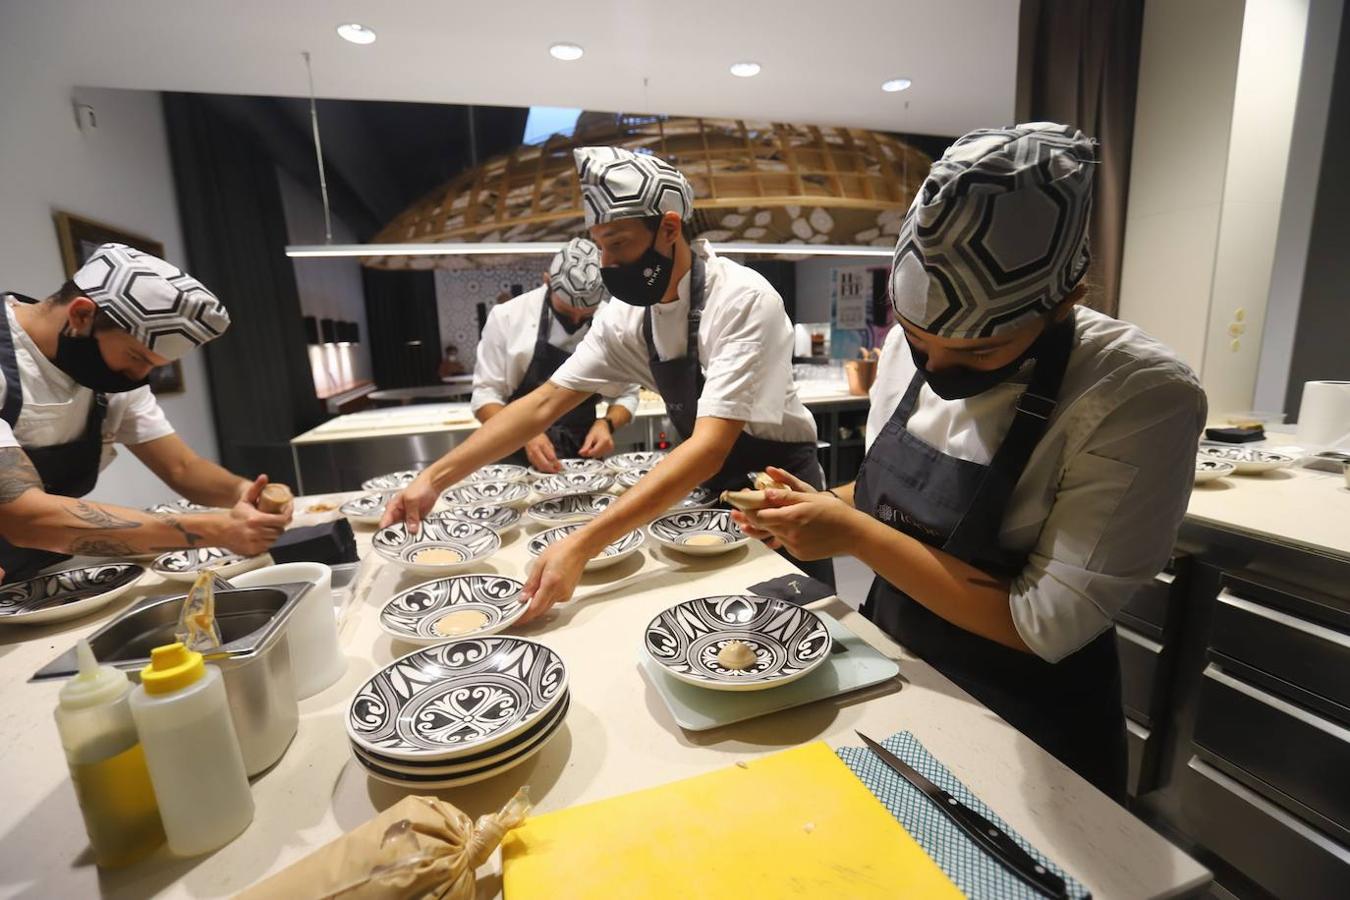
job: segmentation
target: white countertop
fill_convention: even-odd
[[[1295,467],[1253,476],[1231,476],[1195,486],[1188,506],[1187,520],[1302,549],[1338,556],[1350,561],[1350,492],[1342,475]]]
[[[658,575],[625,591],[559,608],[549,619],[519,631],[558,650],[568,664],[573,701],[565,729],[536,756],[502,776],[441,795],[474,816],[500,807],[519,785],[528,783],[537,810],[545,812],[690,776],[820,738],[835,746],[856,745],[855,728],[880,738],[906,728],[1004,819],[1102,898],[1134,898],[1195,892],[1210,880],[1207,871],[837,600],[827,608],[849,628],[901,663],[900,682],[707,732],[686,734],[674,722],[636,667],[640,633],[654,613],[681,599],[729,591],[791,571],[787,562],[757,544],[721,557],[689,562],[694,571]],[[244,834],[212,856],[174,860],[163,851],[129,869],[99,874],[92,861],[52,718],[59,683],[26,684],[33,672],[148,591],[167,592],[151,575],[141,589],[85,620],[40,628],[0,627],[0,754],[7,778],[0,818],[0,897],[222,897],[278,870],[400,799],[403,792],[365,777],[349,756],[343,720],[349,697],[377,668],[409,650],[379,631],[375,612],[393,592],[419,581],[369,556],[340,636],[350,661],[345,678],[302,704],[299,733],[280,763],[253,783],[256,819]],[[524,535],[518,532],[488,564],[495,571],[521,578],[526,557]],[[605,580],[657,565],[650,547],[640,557],[585,579]],[[496,859],[480,872],[480,897],[500,894]],[[363,555],[369,547],[369,529],[357,530]],[[302,511],[319,498],[303,498],[296,506]],[[300,516],[298,525],[325,518]]]

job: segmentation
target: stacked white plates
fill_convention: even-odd
[[[504,540],[516,531],[522,517],[521,511],[516,507],[487,504],[480,504],[469,506],[453,506],[447,509],[431,513],[425,517],[425,521],[461,521],[485,526],[494,531]]]
[[[691,509],[667,514],[656,519],[648,527],[649,535],[664,547],[691,555],[711,556],[727,552],[748,542],[749,538],[732,519],[728,509]]]
[[[1199,450],[1199,458],[1228,462],[1234,465],[1236,474],[1243,475],[1255,475],[1291,466],[1295,460],[1292,455],[1255,448],[1239,447],[1223,447],[1201,446]]]
[[[596,517],[617,499],[613,494],[596,492],[567,494],[542,500],[531,505],[527,510],[528,516],[537,523],[549,526],[588,521]]]
[[[563,496],[567,494],[606,492],[614,483],[613,475],[602,472],[565,472],[560,474],[540,477],[532,484],[535,493],[544,498]]]
[[[399,523],[377,531],[372,537],[371,546],[379,555],[407,570],[426,575],[440,575],[462,570],[487,558],[501,546],[501,539],[495,531],[483,525],[453,520],[428,519],[423,521],[416,534],[411,534],[404,523]]]
[[[409,790],[444,789],[470,784],[500,774],[532,757],[562,728],[570,701],[565,663],[550,647],[524,639],[500,635],[456,640],[415,651],[382,668],[359,689],[351,701],[346,725],[355,761],[372,777]]]
[[[638,551],[644,543],[644,532],[640,530],[633,530],[606,546],[602,552],[585,563],[585,571],[592,571],[605,568],[615,564]],[[527,550],[532,557],[537,557],[550,545],[564,538],[585,525],[585,523],[575,523],[550,529],[532,537],[527,545]]]
[[[667,451],[638,451],[619,454],[609,457],[606,461],[609,468],[617,472],[638,468],[649,469],[654,466],[667,455]]]
[[[575,458],[562,458],[558,460],[560,467],[560,474],[593,473],[605,471],[607,467],[605,460],[601,459],[573,457]],[[544,472],[533,467],[529,467],[529,474],[531,478],[543,478],[555,474]]]

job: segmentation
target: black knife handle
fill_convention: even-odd
[[[1036,890],[1052,898],[1068,898],[1068,892],[1064,879],[1036,860],[1005,832],[988,819],[973,809],[959,802],[949,793],[940,789],[940,797],[932,797],[957,824],[989,854],[1002,861],[1006,868]]]

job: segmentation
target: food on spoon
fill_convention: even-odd
[[[754,665],[757,659],[754,649],[748,644],[739,640],[734,640],[729,642],[720,649],[717,655],[718,662],[725,668],[738,671],[748,669]]]
[[[464,561],[464,555],[456,550],[449,548],[433,547],[418,551],[413,557],[414,562],[422,564],[452,564]]]
[[[279,514],[293,499],[293,495],[291,490],[287,485],[278,483],[270,483],[263,489],[257,503],[257,508],[262,512],[270,514]]]
[[[490,617],[478,610],[460,610],[443,615],[435,624],[434,629],[438,635],[450,637],[468,634],[479,630],[488,623]]]

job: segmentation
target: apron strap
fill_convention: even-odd
[[[943,550],[964,559],[989,559],[997,554],[999,530],[1012,493],[1058,404],[1058,398],[1076,334],[1074,315],[1067,320],[1052,327],[1056,329],[1035,364],[1030,383],[1017,402],[1016,411],[1008,432],[985,471],[971,504],[943,546]]]
[[[701,256],[691,248],[691,265],[690,306],[687,321],[687,345],[685,358],[691,361],[698,376],[697,383],[700,394],[703,382],[699,365],[698,335],[705,299],[705,264]],[[642,331],[648,350],[649,362],[661,362],[653,336],[652,307],[647,307],[644,313]]]
[[[4,313],[3,327],[0,327],[0,371],[5,377],[5,397],[0,410],[0,418],[9,424],[12,429],[16,427],[23,405],[22,383],[17,363],[12,332],[9,324],[7,307],[0,311]],[[0,302],[4,302],[1,295]]]

